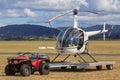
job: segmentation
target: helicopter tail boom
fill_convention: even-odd
[[[105,28],[105,24],[104,22],[103,29],[104,30],[100,30],[94,31],[86,32],[88,36],[88,37],[93,36],[99,34],[103,34],[103,38],[105,41],[105,33],[109,31],[110,30],[106,30]]]

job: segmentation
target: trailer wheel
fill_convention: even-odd
[[[113,69],[113,65],[106,65],[106,67],[108,70],[112,70]]]
[[[42,75],[48,75],[50,71],[49,64],[47,63],[42,63],[40,64],[39,73]]]
[[[6,64],[5,70],[5,74],[9,76],[15,75],[15,72],[12,66],[13,65],[8,64],[7,66]]]
[[[72,71],[73,70],[76,70],[77,68],[77,66],[71,66]]]
[[[20,69],[20,72],[22,76],[30,76],[31,72],[31,69],[29,65],[25,64],[23,64]]]
[[[96,66],[97,71],[98,70],[101,70],[102,68],[102,66]]]
[[[63,70],[68,68],[66,67],[61,67],[62,70],[63,68]]]

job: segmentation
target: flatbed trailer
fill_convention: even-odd
[[[82,59],[83,62],[82,62],[78,60],[78,62],[66,62],[66,61],[71,55],[68,54],[62,61],[57,61],[59,62],[54,61],[62,54],[55,55],[57,56],[49,63],[50,68],[52,69],[57,68],[66,69],[67,67],[71,67],[71,69],[77,69],[77,68],[81,69],[85,69],[86,67],[95,66],[97,70],[101,70],[102,68],[102,66],[107,66],[105,67],[109,70],[112,70],[113,69],[113,65],[116,63],[113,61],[98,61],[92,56],[88,53],[84,53],[86,54],[77,54],[73,56],[77,56],[81,59]],[[83,55],[89,56],[92,60],[91,62],[87,62],[82,56]]]
[[[109,70],[112,70],[113,69],[113,65],[116,63],[113,61],[104,61],[100,62],[94,62],[86,63],[82,62],[84,63],[78,63],[77,61],[77,63],[63,62],[57,62],[49,63],[49,65],[51,69],[56,68],[64,68],[71,67],[73,69],[79,68],[80,69],[85,69],[86,67],[95,66],[97,70],[101,70],[102,68],[102,66],[107,66],[105,67]]]

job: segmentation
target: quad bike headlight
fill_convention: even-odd
[[[18,64],[18,61],[16,60],[15,59],[14,64]]]
[[[11,62],[13,61],[8,61],[9,64],[13,63]]]

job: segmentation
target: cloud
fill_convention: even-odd
[[[88,6],[88,2],[87,4],[86,0],[49,0],[51,1],[47,0],[0,0],[0,9],[11,9],[11,8],[15,9],[20,8],[25,9],[23,8],[37,9],[44,9],[49,10],[47,9],[52,10],[61,10],[72,9],[80,6],[81,5]]]
[[[2,17],[2,13],[0,11],[0,19]]]
[[[43,22],[48,19],[49,19],[58,14],[60,14],[72,9],[76,8],[80,8],[80,10],[86,10],[97,11],[101,11],[103,12],[98,15],[92,15],[88,13],[80,13],[79,16],[79,22],[82,23],[91,24],[95,25],[96,24],[100,24],[104,22],[105,21],[109,23],[116,23],[120,24],[120,23],[118,23],[120,20],[120,0],[0,0],[0,18],[2,21],[2,18],[11,18],[11,17],[17,20],[16,18],[20,18],[28,21],[24,21],[24,22],[28,22],[30,21],[29,20],[34,23],[37,22]],[[57,24],[55,24],[55,23],[59,23],[61,25],[68,23],[66,24],[71,24],[72,18],[72,14],[69,14],[69,15],[62,17],[54,21],[54,22],[55,25],[59,25]],[[13,24],[15,22],[14,20]],[[62,21],[64,22],[61,22]]]
[[[6,11],[6,16],[11,17],[20,17],[21,15],[15,10],[10,9]]]
[[[23,9],[25,10],[20,10],[12,9],[8,9],[1,12],[0,13],[0,17],[5,18],[9,17],[13,18],[17,17],[15,18],[22,17],[27,17],[25,16],[29,17],[33,17],[37,16],[36,13],[35,13],[28,8]]]
[[[102,11],[97,15],[89,15],[89,12],[88,14],[83,16],[84,15],[80,15],[79,17],[79,21],[82,23],[83,22],[87,24],[92,24],[93,25],[97,24],[101,24],[105,22],[109,24],[120,24],[119,22],[120,20],[120,0],[86,0],[88,4],[88,5],[87,9],[93,11]]]
[[[35,21],[41,20],[41,19],[50,18],[55,15],[59,13],[56,13],[58,10],[63,12],[63,10],[70,10],[76,8],[77,8],[81,5],[87,6],[89,4],[85,1],[87,0],[50,0],[52,1],[46,0],[0,0],[0,9],[2,9],[3,13],[7,15],[8,16],[2,15],[5,17],[27,17],[25,16],[30,17],[39,17],[41,18],[37,20],[38,19],[29,18],[32,19]],[[38,13],[35,13],[36,10],[39,11],[39,16],[36,14]]]
[[[19,6],[21,8],[27,8],[25,7],[33,9],[48,10],[61,10],[72,9],[80,6],[81,5],[87,6],[89,4],[85,2],[87,1],[85,0],[49,0],[51,1],[47,0],[33,0],[35,1],[31,0],[20,0],[22,1],[18,1],[14,6]]]
[[[6,25],[7,24],[0,23],[0,27],[2,27]]]
[[[87,1],[89,4],[89,9],[96,10],[101,10],[114,12],[112,11],[119,11],[120,13],[120,0],[87,0]]]
[[[103,24],[105,22],[108,24],[120,24],[119,22],[120,20],[120,14],[115,15],[117,14],[108,14],[110,15],[106,15],[102,16],[104,15],[100,16],[102,15],[90,16],[79,16],[79,22],[85,22],[87,24],[93,24],[91,25],[99,24]]]
[[[25,8],[24,11],[25,14],[30,17],[35,17],[37,15],[28,8]]]

